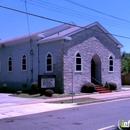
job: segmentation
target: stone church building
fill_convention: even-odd
[[[11,90],[22,90],[23,84],[27,84],[27,88],[29,88],[32,82],[38,82],[39,76],[51,76],[55,76],[55,81],[51,80],[43,83],[52,82],[54,83],[55,91],[60,90],[66,93],[70,93],[72,92],[79,93],[82,85],[86,82],[93,82],[95,81],[104,85],[107,82],[112,82],[116,83],[119,90],[121,86],[121,71],[120,54],[120,50],[122,46],[108,31],[97,22],[85,25],[80,27],[71,22],[72,23],[64,24],[48,29],[33,33],[29,35],[25,35],[13,38],[2,40],[0,42],[0,89],[5,88]],[[44,84],[43,87],[47,87]]]

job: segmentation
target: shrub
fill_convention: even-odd
[[[112,90],[116,90],[117,89],[117,85],[115,83],[111,82],[109,82],[109,89]]]
[[[111,82],[107,83],[109,82],[106,82],[105,87],[109,89],[110,90],[116,90],[117,88],[117,87],[116,83]]]
[[[48,90],[45,90],[45,96],[52,97],[52,96],[54,93],[54,91],[50,89],[46,89]]]
[[[95,92],[95,87],[94,89],[95,85],[93,83],[89,82],[84,84],[83,83],[81,90],[82,93],[91,93]]]
[[[106,89],[107,88],[109,88],[109,83],[107,81],[105,84]]]
[[[38,84],[37,82],[33,82],[31,85],[31,89],[29,94],[35,94],[39,93],[39,89]]]
[[[34,90],[39,89],[38,84],[37,82],[33,82],[31,85],[31,89]]]

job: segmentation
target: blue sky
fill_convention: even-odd
[[[104,27],[112,34],[128,37],[130,38],[130,22],[126,22],[103,15],[79,6],[73,4],[64,0],[27,0],[27,4],[28,12],[43,16],[62,21],[67,22],[73,21],[74,23],[78,25],[82,25],[97,21]],[[27,19],[26,14],[23,14],[16,12],[11,11],[6,9],[0,8],[0,39],[4,39],[21,35],[29,33],[28,32]],[[130,21],[130,10],[129,8],[130,4],[130,0],[71,0],[80,4],[98,11],[123,19],[127,21]],[[31,16],[29,16],[29,20],[30,32],[34,32],[59,25],[62,23],[58,23],[35,17]],[[0,5],[1,5],[13,8],[20,10],[25,11],[25,0],[0,0]],[[123,46],[122,51],[130,52],[130,39],[115,37]]]

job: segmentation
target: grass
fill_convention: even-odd
[[[45,99],[49,99],[58,98],[56,99],[61,98],[57,101],[46,101],[46,103],[56,103],[61,104],[65,103],[63,104],[68,103],[88,103],[97,101],[101,101],[99,99],[91,98],[88,97],[84,98],[76,98],[76,96],[85,95],[87,94],[82,93],[78,94],[77,93],[75,97],[75,94],[72,99],[72,94],[53,94],[53,96],[51,97],[47,97],[43,95],[41,96],[40,94],[28,95],[30,94],[21,93],[19,94],[13,94],[9,96],[12,96],[24,98],[30,98]],[[70,99],[65,99],[61,100],[63,99],[60,99],[66,97],[70,97]]]
[[[43,95],[42,96],[39,94],[35,94],[31,95],[23,93],[19,93],[21,94],[13,94],[9,96],[12,96],[26,98],[34,98],[43,99],[54,98],[58,98],[69,97],[73,96],[70,94],[53,94],[53,96],[51,97],[47,97]]]
[[[37,94],[31,95],[23,93],[18,94],[14,93],[16,94],[9,95],[12,96],[24,98],[40,98],[40,94]]]
[[[98,99],[92,98],[86,97],[88,98],[77,98],[64,100],[54,101],[46,102],[49,103],[57,103],[61,104],[66,103],[84,103],[82,102],[88,103],[96,101],[101,101]]]

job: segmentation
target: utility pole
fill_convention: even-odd
[[[73,95],[74,97],[73,93],[74,95],[73,88],[73,62],[72,63],[71,61],[72,73],[72,103],[74,102]],[[73,61],[73,57],[72,56],[72,61]]]

